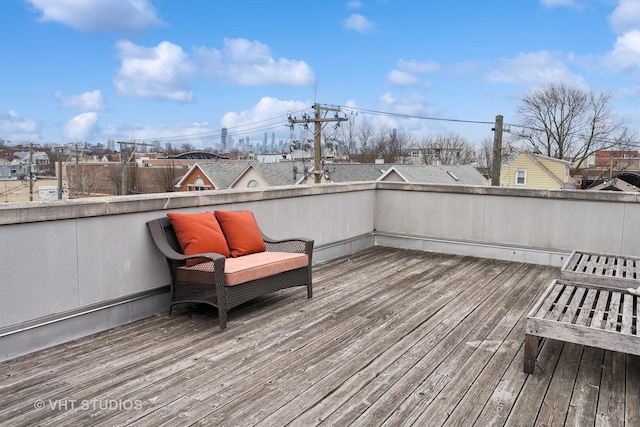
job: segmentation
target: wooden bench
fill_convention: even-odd
[[[621,289],[636,288],[640,285],[640,258],[625,256],[606,254],[602,254],[580,251],[574,251],[561,268],[560,277],[567,280],[586,283],[590,283],[608,287]]]
[[[615,351],[640,355],[640,338],[638,334],[640,309],[640,297],[631,294],[624,289],[596,284],[582,283],[560,279],[552,281],[526,318],[526,327],[524,361],[524,372],[530,374],[534,372],[540,338],[548,338]]]

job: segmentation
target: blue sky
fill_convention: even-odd
[[[613,109],[637,131],[640,124],[640,0],[455,0],[446,2],[383,0],[305,2],[236,0],[3,0],[0,16],[0,48],[2,64],[0,91],[0,138],[14,142],[61,143],[161,139],[205,148],[219,142],[220,128],[227,127],[236,140],[250,135],[252,141],[261,140],[265,131],[283,140],[290,136],[286,118],[288,113],[310,112],[314,102],[454,121],[405,119],[401,117],[360,114],[357,120],[369,120],[417,136],[454,131],[475,143],[493,136],[490,125],[464,123],[455,120],[492,122],[499,113],[508,124],[516,121],[515,108],[528,90],[552,82],[564,82],[594,91],[613,91]]]

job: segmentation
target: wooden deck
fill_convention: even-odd
[[[0,422],[3,426],[38,425],[109,425],[322,426],[427,426],[640,425],[640,357],[550,340],[543,341],[534,376],[523,373],[524,327],[526,314],[560,269],[493,260],[381,248],[376,248],[314,267],[314,298],[307,301],[305,289],[288,289],[230,311],[228,329],[222,333],[217,327],[216,311],[208,307],[184,307],[169,315],[160,315],[0,364]]]

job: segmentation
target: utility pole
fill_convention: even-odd
[[[33,143],[29,143],[29,163],[28,167],[29,181],[29,200],[33,202],[34,175],[33,177],[33,174],[34,163],[33,160]]]
[[[138,145],[147,146],[153,146],[153,144],[146,143],[126,142],[117,142],[120,146],[120,157],[122,165],[122,174],[121,178],[122,186],[122,190],[121,195],[128,195],[127,182],[127,178],[128,166],[130,162],[134,157],[136,152],[136,148]],[[126,153],[127,145],[132,145],[131,153],[127,158]]]
[[[70,150],[74,156],[74,171],[72,177],[73,178],[71,186],[75,195],[82,194],[85,190],[84,180],[82,177],[83,174],[80,173],[79,164],[79,157],[80,153],[86,151],[86,150],[80,148],[80,142],[70,143],[69,146],[73,148]],[[85,170],[85,168],[82,169]]]
[[[493,159],[491,173],[492,178],[491,183],[492,186],[500,186],[500,179],[502,151],[503,120],[503,115],[497,115],[495,120],[494,135],[493,155]]]
[[[321,137],[322,123],[347,121],[347,117],[338,117],[337,113],[342,111],[339,108],[322,106],[318,103],[315,103],[313,107],[315,111],[314,118],[306,117],[302,119],[295,119],[289,118],[289,122],[292,124],[297,123],[303,123],[307,124],[311,122],[314,123],[314,182],[317,184],[321,182],[322,173],[321,166],[321,159],[322,155],[321,150]],[[335,117],[332,118],[322,117],[322,112],[328,112],[332,111],[336,113]]]
[[[58,155],[58,169],[57,173],[58,183],[57,196],[58,200],[61,200],[63,195],[62,178],[62,156],[64,148],[62,147],[55,147],[55,149]]]

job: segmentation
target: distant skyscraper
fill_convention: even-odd
[[[225,128],[223,127],[221,131],[221,147],[223,152],[226,151],[227,145],[227,128]]]

